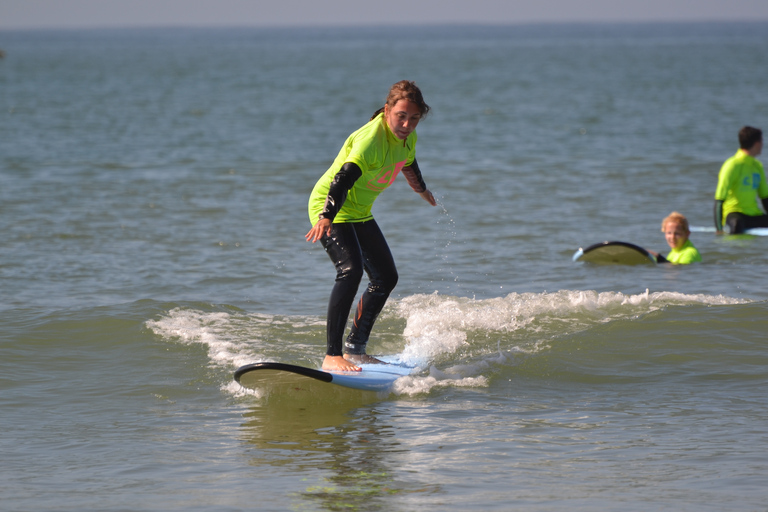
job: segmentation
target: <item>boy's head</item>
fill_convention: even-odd
[[[749,126],[744,126],[739,132],[739,140],[740,148],[746,150],[752,149],[755,144],[763,141],[762,132],[760,129]]]
[[[680,249],[687,241],[690,235],[690,231],[688,222],[685,216],[677,212],[673,212],[663,220],[661,226],[661,231],[665,233],[665,238],[671,249]]]

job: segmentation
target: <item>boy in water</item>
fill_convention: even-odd
[[[666,257],[660,254],[649,251],[656,256],[658,263],[688,264],[702,261],[701,255],[689,239],[690,233],[689,225],[686,217],[677,212],[673,212],[663,220],[661,226],[661,231],[664,232],[666,240],[671,249],[669,253]]]
[[[730,234],[737,234],[751,228],[768,227],[768,215],[761,210],[757,200],[759,196],[764,210],[768,211],[768,188],[762,163],[755,158],[762,153],[763,139],[761,130],[750,126],[744,126],[738,134],[740,147],[736,154],[726,161],[719,172],[717,188],[715,194],[714,217],[716,231],[719,235],[724,232],[724,227],[728,226]]]

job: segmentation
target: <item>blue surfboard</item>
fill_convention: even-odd
[[[586,248],[579,248],[572,257],[573,261],[592,263],[596,264],[619,265],[657,264],[656,258],[645,249],[636,245],[630,243],[617,241],[607,241],[591,245]]]
[[[360,364],[361,372],[346,372],[328,371],[284,363],[276,362],[259,362],[242,366],[235,371],[234,378],[241,386],[251,389],[259,389],[272,382],[291,377],[298,376],[355,389],[379,392],[389,390],[398,378],[409,375],[419,370],[418,367],[395,363],[373,364]]]

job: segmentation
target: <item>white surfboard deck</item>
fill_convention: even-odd
[[[617,241],[605,241],[583,248],[579,248],[573,256],[573,261],[583,262],[608,265],[627,265],[656,264],[656,258],[645,249],[636,245],[630,243]]]
[[[744,234],[756,236],[768,236],[768,228],[752,228],[745,231]],[[716,228],[712,227],[690,226],[690,232],[699,232],[716,233]]]
[[[249,364],[238,368],[234,374],[234,378],[241,386],[251,389],[259,389],[277,380],[289,378],[306,378],[355,389],[380,392],[389,390],[398,378],[409,375],[418,371],[419,367],[411,366],[396,362],[396,357],[390,356],[376,357],[381,360],[388,361],[384,364],[360,364],[361,372],[346,372],[328,371],[284,363],[274,362],[261,362]]]

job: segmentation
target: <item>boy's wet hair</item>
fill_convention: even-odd
[[[681,225],[686,233],[690,233],[689,223],[686,217],[678,212],[675,211],[666,217],[665,217],[661,224],[661,231],[663,232],[665,231],[665,227],[668,222],[675,222]]]
[[[739,132],[739,138],[740,148],[747,150],[751,149],[755,144],[763,140],[762,134],[762,130],[749,126],[744,126]]]

